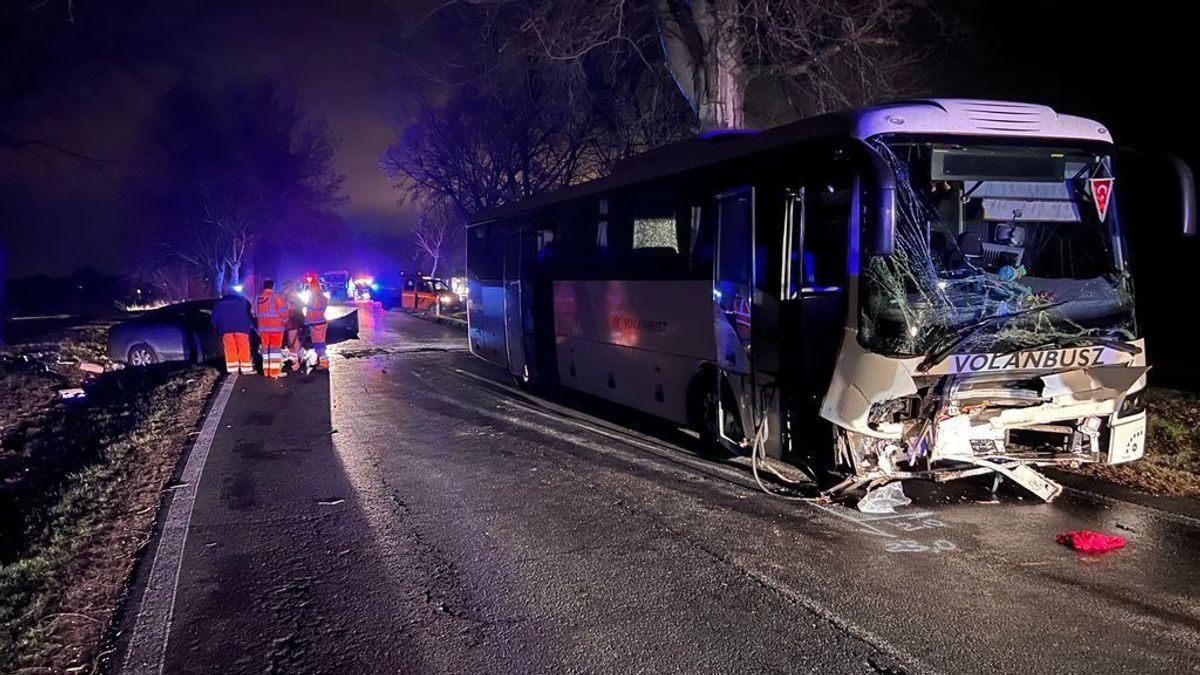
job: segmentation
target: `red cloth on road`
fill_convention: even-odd
[[[1121,548],[1125,546],[1125,539],[1118,535],[1109,535],[1088,530],[1072,531],[1065,534],[1057,534],[1056,541],[1060,544],[1067,546],[1077,551],[1085,553],[1100,553]]]

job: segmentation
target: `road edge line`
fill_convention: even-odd
[[[189,454],[180,477],[180,486],[172,491],[148,578],[140,600],[132,634],[119,671],[122,675],[141,674],[160,675],[163,671],[184,551],[196,494],[207,458],[237,379],[237,374],[229,374],[222,383]]]

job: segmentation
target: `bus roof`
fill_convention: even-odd
[[[561,202],[577,199],[697,168],[813,139],[841,136],[863,140],[885,133],[926,134],[1077,140],[1112,143],[1112,139],[1107,129],[1095,121],[1058,113],[1048,106],[1011,102],[965,99],[926,99],[899,102],[817,116],[760,132],[751,131],[709,134],[682,140],[635,156],[617,163],[611,175],[581,184],[565,187],[478,214],[468,224],[475,225],[516,215]]]

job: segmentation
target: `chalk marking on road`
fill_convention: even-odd
[[[890,520],[923,518],[933,516],[933,512],[925,511],[927,512],[909,513],[901,513],[889,515],[878,516],[859,518],[859,522],[872,522]]]
[[[189,454],[180,479],[182,486],[172,491],[162,530],[138,611],[133,631],[120,671],[124,675],[160,675],[163,670],[186,541],[196,494],[209,451],[237,379],[237,374],[229,374],[224,381]]]

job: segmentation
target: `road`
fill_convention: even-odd
[[[1075,490],[1046,505],[1004,491],[998,504],[968,485],[910,488],[916,502],[895,517],[868,516],[846,507],[787,501],[760,493],[746,469],[699,456],[687,437],[617,411],[574,412],[511,387],[501,372],[470,357],[460,331],[391,313],[358,341],[337,346],[331,373],[273,383],[255,377],[239,379],[198,484],[161,672],[515,673],[886,672],[1195,672],[1200,638],[1200,519]],[[1120,533],[1129,546],[1099,557],[1079,556],[1054,543],[1055,533],[1084,528]],[[135,598],[126,613],[125,644],[141,609]],[[124,671],[147,672],[132,658]]]

